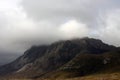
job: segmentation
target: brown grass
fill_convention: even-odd
[[[63,79],[58,78],[60,79],[44,79],[41,80],[114,80],[120,80],[120,73],[112,73],[108,74],[107,73],[103,74],[96,74],[82,77],[75,78],[65,79],[61,78]],[[36,79],[39,80],[41,79]]]

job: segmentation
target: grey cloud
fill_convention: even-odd
[[[108,31],[108,24],[112,25],[113,24],[107,23],[106,19],[110,20],[107,15],[111,16],[113,15],[108,15],[112,13],[114,14],[114,10],[119,9],[120,9],[120,5],[119,7],[120,1],[118,0],[33,0],[5,0],[4,2],[5,6],[1,5],[0,6],[0,13],[0,39],[3,43],[0,43],[0,49],[1,49],[8,52],[18,52],[22,53],[23,52],[32,45],[41,44],[49,44],[55,41],[63,39],[67,39],[77,37],[81,37],[88,36],[92,37],[99,38],[111,44],[120,44],[118,41],[120,40],[118,37],[116,41],[112,40],[116,43],[110,42],[113,38],[110,33],[114,33],[114,31],[110,32],[105,32],[105,30]],[[117,17],[113,20],[119,25],[119,20],[116,21]],[[117,26],[115,26],[115,29],[119,32],[119,30],[117,30]],[[109,34],[109,38],[107,38],[107,34]],[[117,11],[115,15],[119,13]],[[114,27],[110,27],[112,31],[112,29]],[[114,34],[116,35],[120,33]]]
[[[119,1],[117,0],[43,0],[45,1],[41,0],[23,0],[23,2],[21,3],[24,9],[30,17],[31,17],[36,20],[40,20],[44,19],[47,20],[63,22],[70,19],[76,19],[88,24],[90,26],[97,26],[93,24],[97,24],[96,21],[99,16],[99,14],[103,15],[106,12],[112,9],[110,8],[114,8],[113,9],[119,6]]]

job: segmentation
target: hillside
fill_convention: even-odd
[[[26,78],[31,79],[50,78],[71,78],[80,77],[93,74],[105,72],[105,71],[108,72],[108,71],[112,73],[113,72],[120,71],[120,69],[115,67],[120,67],[120,49],[114,46],[109,45],[104,43],[100,40],[91,38],[85,38],[81,39],[77,39],[62,41],[56,42],[50,45],[48,45],[34,46],[27,50],[24,54],[14,61],[10,63],[0,67],[0,74],[1,78],[10,78],[10,79],[14,78],[21,79]]]

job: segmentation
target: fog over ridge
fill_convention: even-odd
[[[49,44],[55,41],[64,40],[74,38],[81,38],[86,36],[100,39],[109,44],[116,45],[114,46],[119,46],[120,44],[120,36],[119,38],[120,30],[120,14],[120,1],[118,0],[43,0],[15,0],[1,0],[0,3],[0,41],[1,39],[0,48],[0,52],[13,53],[20,54],[18,53],[24,54],[22,53],[32,45]]]

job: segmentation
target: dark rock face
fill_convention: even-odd
[[[34,77],[42,75],[53,71],[60,70],[68,70],[68,71],[72,69],[72,70],[76,70],[80,72],[85,75],[86,74],[89,72],[94,72],[104,67],[103,65],[107,63],[107,59],[106,62],[104,58],[103,59],[103,54],[109,52],[113,51],[117,51],[118,54],[119,52],[118,48],[117,48],[113,46],[108,45],[99,40],[90,38],[84,38],[82,39],[78,39],[63,41],[57,42],[47,46],[36,46],[32,47],[28,50],[20,57],[14,61],[6,65],[0,67],[0,75],[13,74],[17,74],[24,73],[28,77],[34,78]],[[101,56],[102,54],[102,58]],[[85,55],[86,54],[88,55]],[[82,70],[84,71],[81,71]],[[34,74],[35,73],[37,74]]]

